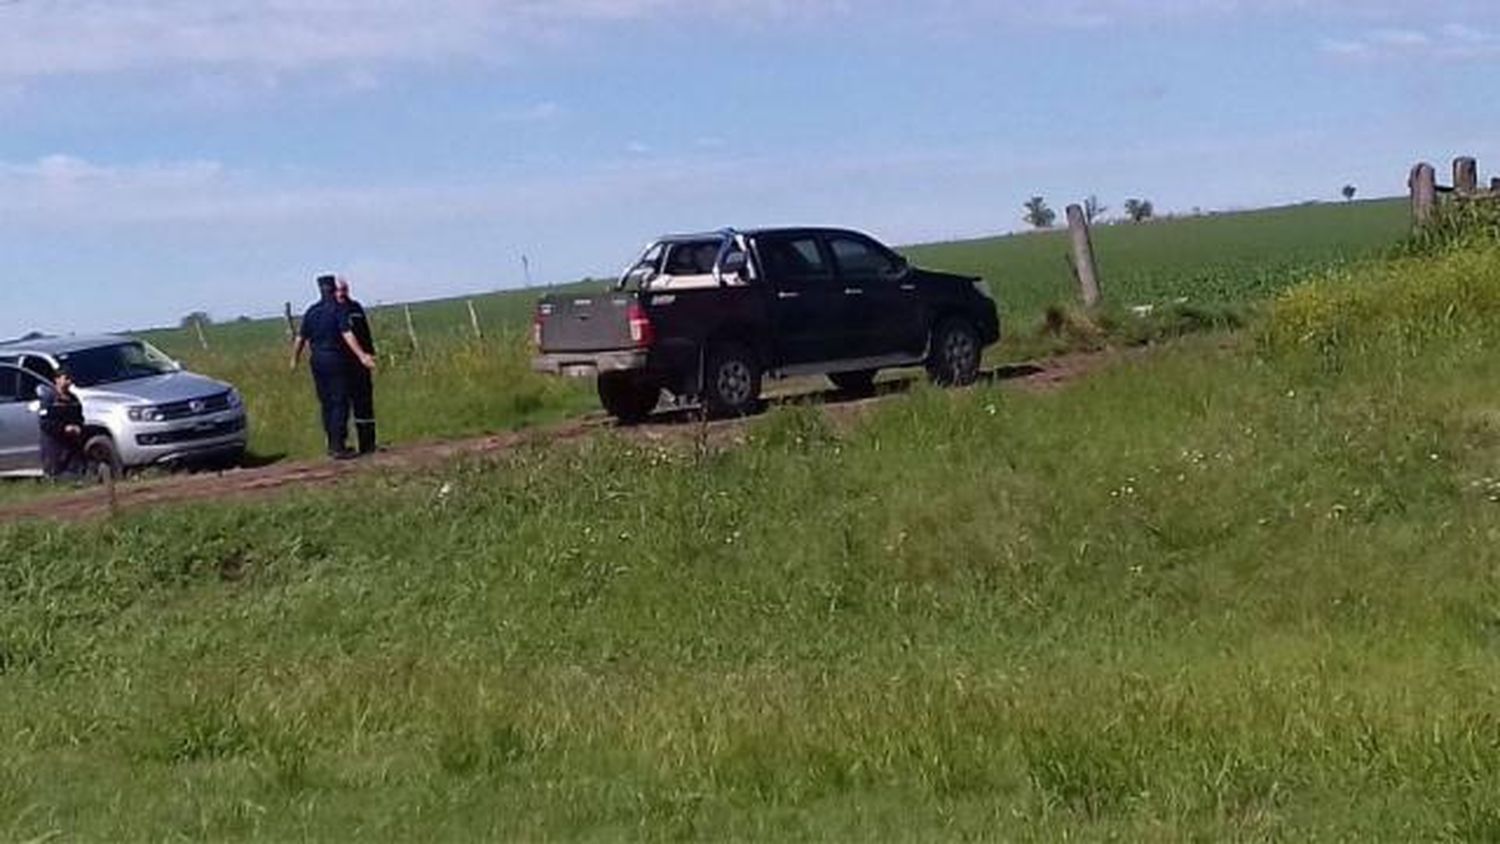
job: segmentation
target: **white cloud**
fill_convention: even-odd
[[[462,58],[487,61],[505,58],[530,43],[555,39],[575,26],[616,22],[668,14],[727,15],[759,19],[846,10],[844,0],[805,0],[801,2],[740,0],[420,0],[23,0],[0,6],[0,80],[63,75],[83,75],[182,67],[232,68],[279,73],[400,61],[425,62]]]
[[[530,124],[550,122],[561,118],[566,114],[566,110],[556,102],[546,101],[526,106],[501,110],[496,115],[497,120],[502,123],[517,124]]]
[[[1360,21],[1390,29],[1361,37],[1362,42],[1431,34],[1402,28],[1400,23],[1423,16],[1459,22],[1469,36],[1482,35],[1469,24],[1496,19],[1492,0],[1225,0],[933,0],[919,4],[904,0],[473,0],[20,0],[0,6],[0,84],[35,78],[188,69],[211,73],[236,72],[264,76],[334,69],[353,86],[366,87],[379,80],[373,69],[391,63],[504,62],[541,45],[565,43],[581,32],[641,20],[710,20],[729,26],[841,16],[872,24],[960,26],[988,23],[1093,28],[1130,23],[1261,14],[1289,15]],[[1448,40],[1465,40],[1453,30]]]
[[[1337,58],[1364,60],[1403,59],[1425,59],[1455,61],[1500,59],[1500,38],[1469,24],[1450,24],[1434,29],[1408,28],[1384,28],[1367,31],[1351,37],[1329,38],[1322,41],[1322,51]]]

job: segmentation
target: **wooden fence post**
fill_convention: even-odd
[[[1084,306],[1091,308],[1098,304],[1100,297],[1100,291],[1087,218],[1083,208],[1079,204],[1068,205],[1066,210],[1073,248],[1074,269],[1079,283]]]
[[[297,334],[297,326],[293,314],[291,302],[286,302],[284,308],[284,312],[287,329],[288,339],[294,341]]]
[[[1493,177],[1490,184],[1490,190],[1496,193],[1500,193],[1500,177]]]
[[[112,466],[107,466],[102,471],[104,478],[108,500],[109,514],[112,519],[117,519],[120,514],[120,508],[118,496],[116,472]]]
[[[419,350],[419,341],[415,328],[411,311],[409,304],[404,304],[403,307],[407,330],[411,344],[414,353]]]
[[[472,298],[466,302],[471,324],[476,339],[482,341],[484,336]]]
[[[197,337],[203,350],[208,351],[210,346],[205,334],[203,326],[203,319],[200,317],[196,317],[192,320],[196,333]]]
[[[1412,217],[1414,228],[1421,228],[1432,220],[1436,207],[1437,199],[1435,167],[1424,162],[1416,165],[1412,170],[1409,182],[1411,193]]]
[[[1456,193],[1462,196],[1472,195],[1477,192],[1479,178],[1476,158],[1465,156],[1455,159],[1453,164],[1454,174],[1453,186]]]

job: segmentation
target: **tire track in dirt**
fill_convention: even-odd
[[[689,411],[660,413],[648,423],[628,428],[616,427],[600,414],[537,429],[479,437],[393,446],[371,457],[355,461],[299,460],[217,473],[185,474],[118,483],[112,503],[109,490],[102,486],[0,506],[0,523],[31,519],[83,521],[151,507],[208,501],[265,499],[287,490],[330,486],[352,476],[373,470],[414,471],[441,465],[460,457],[493,454],[537,443],[565,443],[608,431],[649,441],[703,436],[704,428]],[[1034,392],[1058,389],[1106,365],[1140,355],[1142,349],[1074,354],[986,371],[983,380]],[[855,418],[869,409],[905,395],[915,378],[881,383],[874,397],[851,399],[827,390],[808,389],[805,383],[770,392],[767,399],[771,405],[813,400],[820,402],[825,412],[840,418]],[[707,437],[718,440],[743,428],[754,418],[706,423]]]

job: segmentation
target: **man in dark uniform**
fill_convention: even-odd
[[[51,389],[39,388],[40,407],[38,413],[44,474],[50,479],[79,474],[83,466],[84,416],[81,402],[72,390],[73,383],[70,376],[64,369],[57,373]]]
[[[347,447],[349,405],[349,369],[347,362],[351,353],[367,371],[375,367],[375,359],[364,351],[352,331],[347,312],[335,300],[335,281],[330,275],[318,278],[320,299],[305,312],[292,354],[291,367],[296,370],[304,350],[311,349],[311,369],[320,406],[329,455],[336,459],[347,459],[357,455]]]
[[[350,355],[347,362],[349,397],[358,450],[361,455],[368,455],[376,451],[376,421],[373,399],[373,379],[371,370],[365,367],[358,358]],[[351,330],[363,351],[372,356],[376,354],[371,327],[365,310],[361,304],[352,298],[348,281],[340,276],[335,279],[335,299],[347,314]]]

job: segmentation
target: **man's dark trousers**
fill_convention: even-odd
[[[342,359],[322,360],[315,356],[312,362],[312,372],[318,399],[320,403],[329,454],[335,454],[347,450],[347,435],[350,401],[350,387],[347,367]]]
[[[376,423],[373,399],[373,380],[371,372],[359,362],[347,363],[348,396],[358,443],[358,449],[361,454],[368,454],[374,452],[376,447]]]
[[[49,478],[55,478],[79,474],[82,468],[83,461],[78,441],[72,438],[57,437],[45,432],[41,434],[41,452],[44,475]]]

